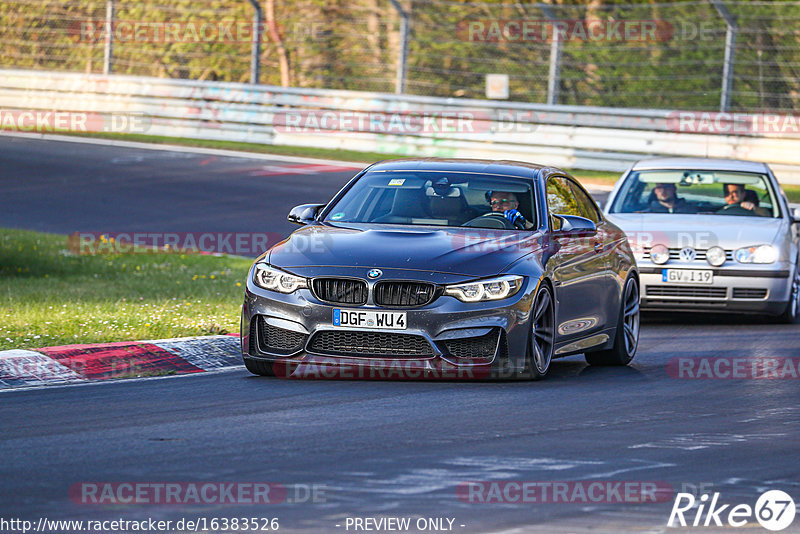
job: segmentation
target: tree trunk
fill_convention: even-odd
[[[291,84],[290,67],[288,51],[285,47],[275,19],[275,0],[266,0],[266,10],[265,15],[267,28],[271,39],[275,44],[278,55],[280,71],[281,83],[282,87],[289,87]]]

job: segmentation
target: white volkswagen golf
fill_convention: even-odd
[[[800,282],[798,238],[800,230],[800,209],[791,210],[785,195],[769,167],[763,163],[733,160],[684,158],[658,158],[639,161],[628,170],[616,184],[604,208],[608,218],[626,232],[634,250],[641,277],[643,309],[749,312],[777,316],[783,322],[796,322],[800,305]]]

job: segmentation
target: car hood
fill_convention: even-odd
[[[606,216],[625,232],[631,242],[642,244],[664,244],[672,248],[680,248],[689,246],[700,249],[706,249],[714,245],[729,249],[760,244],[769,244],[775,241],[785,225],[783,219],[773,218],[716,215],[613,213]]]
[[[438,228],[389,225],[347,224],[306,225],[269,250],[268,263],[300,273],[297,269],[322,266],[420,270],[477,277],[499,273],[512,263],[540,248],[541,233],[469,228]]]

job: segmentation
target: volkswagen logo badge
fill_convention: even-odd
[[[368,273],[368,277],[371,279],[375,279],[379,277],[383,274],[381,270],[377,269],[371,269]]]
[[[696,251],[690,247],[685,247],[680,252],[680,257],[681,261],[688,262],[695,260],[696,256]]]

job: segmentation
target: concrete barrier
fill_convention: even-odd
[[[621,172],[634,161],[648,156],[686,156],[739,159],[768,162],[782,183],[800,184],[800,123],[792,116],[565,106],[333,90],[326,90],[126,76],[15,70],[0,70],[0,109],[3,113],[2,128],[29,130],[30,117],[19,117],[23,111],[50,111],[91,114],[86,130],[219,140],[379,152],[415,156],[504,158],[539,162],[570,168]]]

